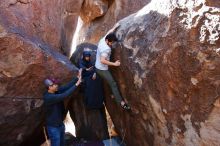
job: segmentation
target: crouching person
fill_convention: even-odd
[[[103,86],[101,78],[97,75],[96,74],[95,70],[94,63],[91,59],[91,52],[89,51],[84,51],[83,54],[82,58],[79,62],[79,66],[82,71],[82,78],[83,82],[82,86],[84,94],[84,102],[87,109],[98,109],[103,108],[104,98]]]
[[[59,86],[57,81],[53,79],[46,79],[44,82],[47,88],[47,92],[45,93],[43,97],[45,109],[46,111],[46,125],[50,141],[51,141],[51,146],[62,146],[66,145],[64,143],[65,127],[63,121],[65,117],[65,113],[64,100],[66,98],[78,87],[81,82],[81,77],[77,78],[75,78],[67,84],[63,86]]]

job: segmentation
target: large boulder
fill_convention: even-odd
[[[0,85],[0,111],[1,115],[0,120],[0,126],[1,130],[0,135],[0,145],[40,145],[39,140],[42,140],[43,124],[42,95],[45,90],[43,83],[43,80],[47,77],[52,76],[60,78],[61,81],[67,81],[73,75],[73,71],[77,69],[69,62],[67,58],[58,53],[68,53],[69,48],[75,28],[79,13],[83,0],[74,1],[72,0],[63,0],[59,1],[53,0],[3,0],[0,4]]]
[[[220,91],[219,85],[220,65],[220,8],[216,7],[218,2],[212,0],[212,7],[207,5],[207,1],[203,0],[199,1],[189,0],[182,1],[170,0],[153,0],[138,12],[120,21],[117,25],[116,34],[122,42],[118,46],[114,51],[113,56],[114,60],[121,60],[121,67],[111,69],[122,94],[130,104],[132,108],[132,112],[126,112],[114,103],[110,97],[110,93],[106,93],[107,99],[106,105],[118,132],[121,136],[128,146],[169,146],[197,146],[206,145],[218,146],[220,142],[220,109],[219,105]]]
[[[0,114],[1,112],[0,126],[1,130],[0,135],[1,140],[0,145],[39,145],[39,136],[42,140],[43,122],[42,94],[45,90],[43,83],[43,80],[47,77],[52,76],[60,78],[61,81],[67,81],[76,69],[68,60],[59,53],[68,54],[72,40],[73,33],[75,29],[83,0],[74,1],[72,0],[64,0],[58,1],[54,0],[50,1],[46,0],[3,0],[0,4],[0,78],[0,106]],[[71,108],[76,110],[75,119],[77,120],[81,118],[87,119],[88,116],[90,122],[85,124],[81,121],[76,121],[76,129],[82,129],[85,130],[88,125],[92,125],[91,130],[97,133],[91,138],[100,139],[107,138],[108,136],[105,119],[105,110],[84,114],[79,114],[81,110],[85,110],[83,103]],[[93,123],[97,119],[102,120],[97,125],[103,124],[103,128],[97,130],[96,123]],[[77,131],[77,136],[85,137],[84,136]],[[79,101],[83,99],[79,95]],[[78,97],[77,94],[74,98]],[[80,130],[81,133],[85,132]]]
[[[116,1],[108,0],[96,0],[92,1],[88,0],[85,0],[82,6],[81,13],[80,11],[80,16],[82,19],[82,26],[78,34],[77,40],[77,44],[79,44],[85,42],[96,44],[103,35],[111,28],[112,28],[117,21],[137,11],[145,5],[151,1],[149,0],[137,0],[133,1],[123,0],[114,0]]]
[[[76,0],[78,1],[70,0],[58,0],[60,1],[54,0],[2,0],[0,4],[0,23],[6,25],[11,32],[18,34],[22,36],[26,36],[34,42],[43,43],[50,46],[56,50],[62,53],[67,53],[67,55],[71,45],[73,35],[77,22],[78,17],[83,0]]]
[[[32,139],[32,144],[33,146],[37,143],[34,142],[37,141],[36,137],[31,137],[29,136],[34,135],[39,131],[43,131],[42,126],[44,119],[43,109],[42,106],[43,102],[42,97],[46,89],[43,83],[43,80],[48,77],[54,77],[58,78],[63,82],[71,79],[74,73],[76,75],[77,70],[68,60],[67,58],[56,52],[51,50],[50,47],[43,44],[36,44],[24,37],[19,34],[10,33],[2,26],[0,26],[0,116],[0,140],[0,145],[18,145],[22,143],[28,139]]]

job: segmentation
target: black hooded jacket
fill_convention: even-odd
[[[83,86],[82,86],[84,94],[84,102],[87,108],[89,109],[93,109],[102,108],[103,106],[104,99],[103,86],[101,78],[97,75],[95,80],[92,79],[93,74],[95,73],[95,69],[94,64],[92,61],[86,61],[85,58],[87,56],[91,56],[91,54],[89,52],[85,51],[84,50],[83,55],[82,59],[79,62],[79,66],[82,70],[83,68],[82,72]],[[92,70],[88,71],[85,69],[91,67],[93,66]]]

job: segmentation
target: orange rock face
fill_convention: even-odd
[[[61,82],[71,78],[76,70],[66,58],[60,54],[53,52],[46,46],[42,46],[39,44],[35,44],[19,35],[7,32],[1,27],[0,38],[0,97],[0,112],[1,116],[0,121],[0,130],[1,128],[0,137],[0,145],[17,145],[26,140],[31,135],[36,131],[38,131],[43,121],[43,110],[42,106],[43,104],[42,97],[46,89],[43,83],[43,80],[48,77],[55,77],[60,78]],[[36,138],[32,138],[33,140]]]
[[[220,5],[220,1],[210,0],[206,0],[206,4],[209,6],[218,7],[219,9]]]
[[[114,60],[121,60],[121,67],[111,69],[119,85],[122,94],[130,104],[132,108],[132,112],[125,112],[115,105],[110,97],[110,93],[107,93],[107,107],[118,132],[124,139],[127,145],[132,146],[166,146],[170,145],[181,146],[196,146],[207,145],[218,146],[220,142],[219,122],[220,112],[219,105],[220,91],[219,87],[220,61],[220,42],[219,33],[220,11],[219,7],[212,7],[206,5],[206,1],[197,2],[190,0],[180,2],[174,1],[170,2],[162,0],[153,0],[141,10],[128,17],[118,22],[116,33],[121,41],[116,49],[114,49]],[[219,2],[213,2],[213,6]]]
[[[47,77],[52,76],[60,78],[62,81],[66,81],[71,78],[77,69],[71,64],[67,58],[57,52],[63,52],[61,49],[62,44],[61,37],[63,11],[61,3],[56,1],[35,1],[23,0],[21,1],[11,0],[9,1],[1,1],[0,6],[0,115],[1,113],[0,120],[0,145],[19,145],[27,140],[32,141],[32,145],[39,145],[38,136],[42,134],[42,125],[44,120],[42,104],[43,104],[42,97],[45,90],[43,80]]]
[[[83,1],[64,0],[60,1],[34,0],[18,1],[14,0],[8,1],[5,0],[0,2],[0,101],[0,115],[1,113],[0,122],[0,145],[40,145],[40,136],[42,139],[42,127],[44,119],[43,103],[42,98],[45,89],[43,81],[46,77],[54,76],[64,82],[71,78],[75,74],[77,69],[71,64],[67,58],[59,53],[66,53],[69,49],[77,20],[81,7]],[[105,120],[105,116],[98,112],[89,115],[88,116],[91,123],[98,116]],[[102,129],[104,134],[97,133],[95,138],[108,137],[107,128],[106,129]],[[82,129],[89,126],[86,122],[87,125],[79,126]],[[84,109],[81,106],[81,109],[77,106],[80,111]],[[96,127],[91,128],[95,131]],[[83,115],[84,119],[87,115]],[[78,96],[74,96],[76,99]],[[81,118],[82,116],[76,116]],[[83,135],[79,133],[78,135]]]
[[[81,12],[80,15],[81,19],[86,23],[87,23],[95,19],[96,18],[103,16],[104,16],[108,9],[108,2],[109,4],[108,0],[95,0],[91,1],[89,0],[85,0],[80,11]]]
[[[127,112],[121,109],[110,96],[109,89],[106,85],[106,105],[118,133],[127,146],[198,146],[205,145],[218,146],[220,142],[220,124],[219,100],[220,70],[220,27],[220,15],[219,2],[214,0],[202,0],[198,1],[190,0],[181,1],[173,0],[137,0],[133,1],[121,0],[110,1],[104,0],[76,0],[49,0],[5,0],[0,3],[0,127],[0,145],[20,145],[42,127],[43,118],[42,95],[45,90],[43,80],[49,76],[59,77],[63,81],[67,81],[77,70],[61,53],[69,53],[72,36],[76,26],[78,16],[80,15],[83,21],[83,25],[79,33],[78,43],[87,42],[95,44],[115,25],[115,32],[121,41],[113,51],[113,60],[121,60],[120,68],[110,68],[118,84],[123,97],[128,101],[132,108],[132,112]],[[67,106],[76,125],[77,136],[92,139],[102,139],[108,137],[104,111],[87,111],[83,104],[83,96],[77,92]],[[72,60],[76,63],[85,47],[96,47],[85,44],[73,56]]]
[[[134,0],[136,1],[118,0],[113,1],[111,0],[94,0],[96,1],[85,0],[83,4],[80,14],[81,19],[82,17],[83,23],[82,27],[79,33],[78,41],[78,45],[80,43],[87,42],[95,44],[97,44],[100,38],[104,36],[108,31],[108,30],[112,28],[115,23],[119,20],[137,11],[143,7],[145,5],[151,1],[149,0]]]
[[[79,13],[83,0],[79,0],[75,1],[71,0],[63,0],[59,1],[55,0],[13,0],[3,0],[0,4],[0,20],[2,25],[7,26],[7,30],[13,33],[18,34],[22,36],[28,37],[31,41],[51,46],[53,49],[62,53],[68,53],[77,21]]]
[[[42,81],[47,77],[53,76],[58,78],[62,81],[67,81],[75,74],[77,69],[69,62],[68,58],[64,57],[59,53],[68,53],[73,34],[83,1],[64,0],[60,1],[34,0],[31,1],[27,0],[13,0],[7,1],[5,0],[0,2],[0,84],[0,112],[1,116],[0,121],[0,145],[17,145],[21,144],[26,145],[39,145],[40,141],[39,137],[42,136],[42,127],[44,119],[43,114],[44,116],[42,96],[45,90],[46,90]],[[105,120],[105,116],[98,111],[85,115],[81,114],[75,118],[77,119],[90,117],[89,122],[82,126],[78,125],[77,130],[77,136],[86,136],[81,134],[83,131],[78,129],[89,130],[85,128],[93,122],[98,116],[101,119]],[[92,138],[94,139],[108,137],[107,126],[100,130],[104,132],[102,134],[98,133],[97,128],[93,126],[91,130],[97,132]],[[79,109],[80,111],[85,110],[82,103],[80,106],[74,107]],[[81,102],[81,96],[74,96],[74,99],[78,97]],[[98,123],[99,126],[104,123]],[[81,122],[74,121],[78,124]]]

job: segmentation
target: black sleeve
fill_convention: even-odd
[[[44,100],[45,104],[53,104],[59,102],[63,100],[67,97],[75,90],[77,86],[73,85],[73,86],[69,88],[69,89],[62,93],[58,94],[48,94],[44,95]]]
[[[82,58],[79,62],[79,68],[85,70],[86,68],[82,60]]]
[[[78,78],[74,77],[76,78],[74,78],[68,83],[64,85],[59,87],[58,92],[59,93],[63,93],[64,92],[75,84],[78,80]]]

